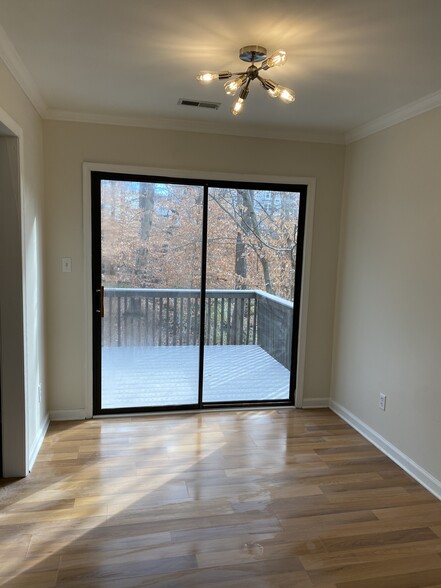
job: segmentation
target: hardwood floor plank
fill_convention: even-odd
[[[71,582],[80,582],[84,586],[90,586],[96,579],[106,581],[140,577],[145,578],[151,576],[161,575],[182,570],[187,570],[197,567],[197,563],[194,556],[179,556],[175,557],[152,560],[131,561],[129,565],[125,562],[105,563],[99,561],[94,564],[70,568],[60,568],[58,575],[58,584],[62,586]]]
[[[419,555],[441,554],[441,543],[439,539],[404,543],[398,545],[390,544],[376,546],[362,547],[347,550],[328,552],[324,546],[322,551],[316,553],[312,552],[299,554],[302,564],[307,571],[318,569],[332,568],[334,566],[345,566],[357,563],[386,562],[391,559],[403,557],[413,557]]]
[[[76,554],[92,554],[93,558],[100,554],[115,551],[127,550],[141,548],[159,548],[171,544],[171,536],[170,532],[147,533],[144,526],[135,533],[129,533],[126,528],[119,536],[112,528],[112,533],[74,532],[60,534],[58,530],[54,530],[37,533],[33,536],[27,553],[28,557],[43,558],[56,552],[60,552],[62,558]]]
[[[53,571],[49,572],[39,572],[31,573],[21,572],[17,575],[6,576],[1,579],[4,586],[11,588],[52,588],[57,585],[58,571]]]
[[[441,572],[438,568],[432,570],[424,570],[412,573],[398,574],[394,576],[386,576],[378,577],[361,581],[350,581],[336,584],[337,588],[424,588],[434,588],[441,585]]]
[[[391,558],[386,561],[377,562],[373,561],[349,564],[344,566],[335,566],[319,570],[307,571],[315,588],[321,588],[329,582],[334,582],[339,588],[346,582],[351,582],[354,587],[362,580],[366,582],[371,581],[372,588],[379,578],[387,579],[392,583],[394,576],[405,577],[409,574],[421,574],[430,571],[438,582],[441,577],[441,557],[435,554],[433,555],[426,555],[403,558]]]
[[[436,539],[436,534],[427,527],[411,529],[383,532],[372,534],[356,535],[334,538],[323,538],[322,541],[327,551],[331,552],[352,550],[364,547],[375,546],[394,545],[395,547],[404,543],[409,543],[417,541],[424,541]]]

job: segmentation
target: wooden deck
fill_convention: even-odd
[[[198,403],[199,346],[182,346],[152,347],[103,347],[102,352],[102,408],[185,405]],[[289,386],[290,372],[282,365],[257,345],[217,345],[205,347],[204,391],[204,401],[209,402],[261,400],[280,400],[289,398]]]
[[[139,417],[52,423],[32,473],[26,479],[0,483],[0,585],[15,588],[239,588],[433,588],[441,586],[441,503],[330,411],[285,409]]]

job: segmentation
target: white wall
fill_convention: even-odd
[[[306,347],[305,400],[312,403],[328,398],[331,366],[331,354],[337,255],[345,146],[238,137],[83,123],[44,121],[47,236],[46,240],[47,280],[48,381],[50,392],[50,407],[57,415],[80,416],[85,409],[84,393],[85,385],[84,347],[86,339],[86,315],[83,297],[82,202],[82,162],[92,162],[190,171],[234,173],[317,178],[308,323]],[[63,256],[72,257],[72,273],[62,275],[60,261]]]
[[[337,297],[332,398],[338,408],[348,411],[408,458],[424,469],[421,475],[441,480],[441,272],[440,264],[441,244],[441,109],[436,109],[350,145],[347,152],[338,293]],[[387,394],[386,412],[382,412],[377,406],[380,392]]]
[[[43,279],[42,247],[43,225],[43,168],[42,125],[40,117],[0,59],[0,122],[13,127],[14,132],[20,132],[20,193],[16,202],[16,229],[22,228],[21,243],[25,258],[22,272],[24,295],[24,314],[26,321],[24,328],[24,358],[26,373],[24,382],[26,393],[25,403],[18,409],[22,412],[25,404],[26,414],[26,437],[24,449],[26,454],[15,470],[8,469],[8,475],[24,475],[35,458],[48,422],[48,413],[45,395],[45,359]],[[41,382],[43,393],[42,402],[39,401],[38,386]],[[2,275],[2,289],[7,285],[7,276]],[[7,423],[13,427],[15,423]]]

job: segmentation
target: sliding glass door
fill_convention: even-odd
[[[303,231],[306,196],[306,186],[282,186],[194,181],[92,172],[94,339],[94,414],[198,408],[231,405],[292,404],[294,400]]]
[[[199,402],[199,363],[203,187],[159,182],[148,182],[141,179],[101,179],[99,188],[100,244],[100,262],[96,277],[101,282],[97,285],[95,294],[100,296],[100,340],[96,369],[100,363],[100,410],[115,410],[145,407],[168,407],[197,406]]]
[[[217,404],[226,402],[289,401],[291,397],[290,387],[292,356],[293,312],[297,255],[300,200],[300,192],[250,188],[246,186],[209,187],[208,194],[208,215],[205,332],[203,399],[205,403]]]

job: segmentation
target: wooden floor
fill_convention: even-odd
[[[398,588],[441,587],[441,503],[328,410],[271,410],[128,418],[62,423],[52,423],[35,467],[28,478],[11,483],[1,482],[0,507],[0,585],[11,587],[103,587],[122,588],[148,586],[186,588],[200,587],[367,588]]]

